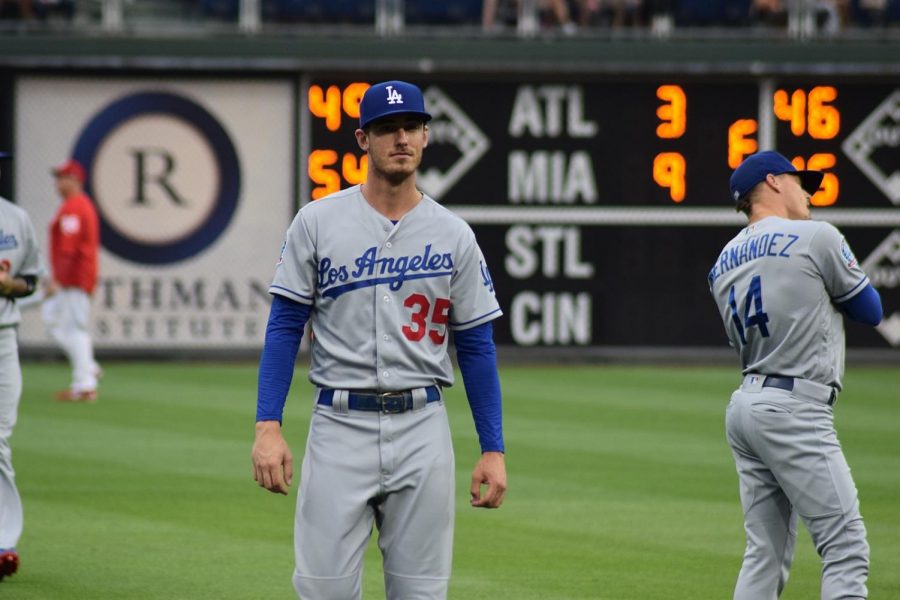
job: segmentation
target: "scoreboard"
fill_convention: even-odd
[[[848,324],[848,344],[880,348],[900,347],[900,96],[900,79],[655,75],[615,78],[443,77],[407,77],[423,89],[433,121],[418,179],[421,189],[465,218],[473,227],[488,261],[505,316],[494,327],[498,343],[526,346],[723,346],[726,338],[706,285],[706,275],[719,251],[746,221],[734,211],[728,191],[729,174],[746,156],[758,150],[777,149],[798,167],[825,171],[823,184],[813,197],[814,217],[839,225],[883,297],[887,319],[877,331]],[[309,75],[303,80],[300,137],[302,167],[301,202],[311,201],[366,179],[366,158],[355,142],[359,100],[370,83],[397,76],[368,74],[343,78]]]

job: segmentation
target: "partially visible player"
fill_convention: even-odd
[[[66,355],[72,367],[72,381],[69,388],[58,393],[57,401],[91,402],[97,399],[100,368],[94,357],[92,337],[90,331],[91,295],[96,285],[98,273],[99,235],[99,222],[96,210],[83,188],[87,175],[81,164],[71,159],[52,170],[62,202],[49,228],[49,240],[52,276],[46,290],[47,298],[43,307],[43,317],[51,334]]]
[[[798,518],[804,522],[822,559],[822,600],[866,599],[869,553],[856,488],[833,425],[833,407],[842,388],[845,348],[843,316],[873,326],[882,320],[881,298],[859,266],[843,235],[829,223],[810,220],[810,197],[820,187],[822,172],[796,170],[784,156],[772,151],[750,155],[733,173],[730,184],[732,198],[750,222],[724,248],[710,271],[709,284],[732,345],[740,356],[744,382],[733,394],[726,413],[726,431],[738,471],[747,545],[734,594],[734,600],[773,600],[780,597],[788,577],[794,551]]]
[[[274,295],[259,372],[256,438],[252,453],[255,481],[270,491],[286,494],[293,475],[292,457],[281,431],[282,412],[304,326],[308,319],[312,328],[310,380],[318,387],[302,469],[296,514],[294,586],[302,599],[360,599],[363,555],[374,524],[379,528],[387,599],[445,599],[451,570],[454,515],[454,456],[442,390],[455,382],[447,345],[452,329],[460,368],[483,452],[472,474],[471,504],[492,509],[502,504],[507,486],[501,420],[501,400],[491,322],[501,314],[487,267],[470,226],[416,188],[416,171],[428,140],[427,114],[421,90],[408,82],[390,81],[369,87],[361,102],[357,142],[370,158],[366,182],[303,206],[291,224],[270,291]]]
[[[16,299],[32,294],[42,271],[42,264],[33,226],[28,215],[23,209],[0,197],[0,580],[17,572],[20,557],[15,549],[24,527],[22,505],[15,481],[10,440],[17,417],[17,411],[22,389],[22,375],[19,362],[16,330],[20,319]],[[0,152],[0,159],[9,158],[9,154]]]

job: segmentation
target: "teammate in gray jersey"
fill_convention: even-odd
[[[726,410],[726,431],[738,471],[747,545],[734,594],[735,600],[773,600],[779,597],[786,583],[794,551],[798,517],[807,526],[823,564],[821,598],[827,600],[867,598],[869,551],[855,485],[834,428],[832,410],[842,386],[845,346],[843,316],[874,326],[882,319],[881,301],[840,232],[830,224],[810,220],[809,202],[824,177],[821,172],[797,171],[784,156],[770,151],[749,156],[733,173],[729,187],[738,210],[747,214],[750,224],[725,246],[709,274],[709,284],[731,343],[740,356],[743,379]]]
[[[16,485],[9,441],[17,418],[17,411],[22,389],[22,376],[19,362],[16,329],[21,317],[15,299],[32,294],[43,269],[33,226],[29,217],[23,209],[0,197],[0,579],[17,572],[20,558],[15,548],[23,529],[23,513],[21,500]],[[0,159],[9,158],[8,154],[0,152]]]
[[[453,369],[447,351],[451,329],[482,452],[472,474],[471,505],[494,509],[502,503],[506,488],[500,390],[490,322],[501,314],[487,266],[469,225],[416,189],[415,173],[428,140],[427,114],[420,89],[406,82],[389,81],[369,87],[361,102],[357,142],[369,158],[366,182],[303,206],[290,226],[270,291],[273,300],[259,372],[256,437],[252,453],[255,481],[270,491],[286,494],[292,478],[292,457],[281,431],[282,412],[305,322],[311,322],[311,363],[308,376],[317,389],[302,468],[295,523],[295,568],[292,580],[299,596],[308,600],[351,600],[360,598],[363,555],[374,525],[378,526],[387,599],[445,599],[451,567],[454,515],[454,453],[441,391],[454,383]]]

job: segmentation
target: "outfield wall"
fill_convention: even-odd
[[[848,325],[850,348],[894,359],[900,347],[900,66],[883,55],[895,46],[782,47],[793,63],[761,47],[720,44],[703,52],[678,44],[632,44],[632,56],[618,44],[542,47],[520,41],[517,53],[500,42],[465,61],[446,44],[435,44],[433,55],[403,56],[396,44],[373,40],[362,55],[343,48],[337,56],[309,45],[309,55],[243,40],[163,43],[153,52],[144,40],[106,44],[49,41],[44,49],[4,41],[0,80],[9,93],[0,101],[1,143],[17,153],[12,176],[0,189],[32,213],[42,241],[57,202],[48,169],[71,154],[90,167],[89,187],[102,218],[101,281],[94,299],[96,345],[105,354],[257,353],[268,309],[267,289],[287,226],[298,205],[361,180],[366,166],[353,138],[356,100],[369,82],[401,77],[420,83],[435,118],[420,175],[421,188],[472,223],[484,250],[505,316],[495,327],[499,344],[539,356],[703,355],[726,346],[705,278],[721,247],[743,223],[729,206],[727,182],[731,168],[752,150],[773,148],[829,175],[816,199],[816,216],[840,226],[883,297],[887,318],[879,331]],[[27,311],[20,338],[26,353],[51,348],[36,305]]]

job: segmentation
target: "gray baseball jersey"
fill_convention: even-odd
[[[402,390],[433,385],[448,386],[453,384],[453,368],[446,350],[448,329],[462,330],[482,324],[502,315],[484,258],[469,225],[427,196],[396,224],[370,206],[361,193],[359,185],[306,205],[299,211],[289,229],[270,292],[316,307],[311,316],[311,355],[310,380],[321,388]]]
[[[21,499],[17,490],[12,462],[12,452],[9,442],[17,417],[17,409],[21,395],[22,381],[15,326],[20,320],[19,310],[14,299],[0,296],[0,549],[14,548],[23,530],[23,515]],[[31,220],[23,209],[0,197],[0,264],[13,276],[31,275],[38,276],[42,274],[42,265]]]
[[[37,277],[41,275],[43,271],[42,264],[34,230],[30,219],[25,211],[20,207],[0,197],[0,263],[4,264],[12,276],[32,275]],[[21,320],[19,310],[14,299],[0,297],[0,327],[16,324]]]
[[[709,275],[709,284],[731,343],[739,353],[744,373],[790,376],[840,388],[844,367],[845,347],[843,317],[834,304],[846,301],[864,289],[868,281],[842,234],[826,222],[768,217],[746,227],[725,246]]]

